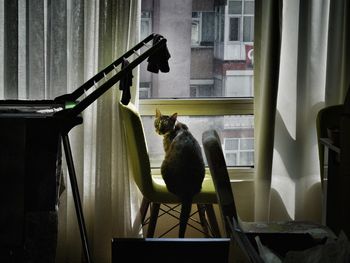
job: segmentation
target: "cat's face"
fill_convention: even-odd
[[[170,116],[166,115],[162,115],[160,111],[157,108],[156,110],[156,117],[154,122],[155,130],[158,134],[163,135],[167,133],[168,132],[173,130],[176,122],[177,117],[177,113],[175,113]]]

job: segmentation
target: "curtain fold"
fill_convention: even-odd
[[[329,14],[329,29],[328,40],[327,61],[326,82],[325,105],[328,106],[343,103],[345,96],[350,84],[350,76],[349,72],[350,68],[350,51],[348,50],[350,45],[350,5],[349,1],[343,0],[338,1],[330,1]]]
[[[141,9],[141,0],[116,1],[112,0],[30,0],[7,1],[0,0],[0,99],[52,99],[57,96],[72,92],[87,80],[139,42]],[[136,220],[139,203],[139,193],[129,172],[124,148],[117,104],[120,98],[118,83],[82,112],[84,123],[72,129],[69,134],[79,189],[82,202],[93,262],[111,262],[111,238],[116,237],[135,237],[140,235],[140,223]],[[64,168],[65,190],[61,196],[58,210],[59,218],[59,231],[56,262],[81,262],[83,256],[80,237],[70,185],[66,170]],[[137,102],[138,69],[134,69],[133,74],[132,101]]]
[[[134,214],[134,210],[138,205],[139,198],[134,193],[136,187],[127,167],[127,161],[122,139],[123,133],[120,125],[118,107],[117,103],[120,99],[119,93],[119,89],[115,88],[108,91],[105,96],[97,101],[96,152],[96,171],[94,225],[94,257],[101,262],[111,262],[110,253],[105,253],[110,251],[112,237],[120,237],[135,236],[139,235],[140,228],[133,230]],[[100,6],[99,49],[100,53],[98,62],[101,69],[111,63],[114,59],[123,55],[126,51],[139,42],[139,29],[140,9],[139,2],[134,0],[128,1],[118,1],[102,0]],[[131,90],[135,91],[138,81],[138,74],[136,70],[133,73],[133,86]]]
[[[255,26],[254,49],[255,54],[254,61],[254,94],[255,100],[254,104],[255,128],[255,220],[268,220],[270,201],[270,192],[272,161],[274,134],[274,127],[278,86],[281,34],[281,23],[282,1],[278,0],[256,0],[255,5]]]
[[[300,3],[287,2],[285,6],[289,12],[284,16],[284,21],[282,45],[281,68],[276,119],[272,179],[272,187],[277,198],[283,202],[285,208],[281,205],[281,209],[285,211],[285,219],[311,220],[320,222],[322,198],[321,193],[317,144],[316,131],[316,117],[324,102],[325,81],[326,71],[328,19],[328,1],[300,1]],[[271,213],[277,214],[278,210]],[[312,204],[313,210],[309,209]]]

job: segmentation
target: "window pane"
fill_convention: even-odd
[[[150,28],[149,21],[147,20],[142,20],[141,23],[141,39],[143,39],[147,37],[150,33]]]
[[[225,157],[226,165],[229,166],[237,166],[237,153],[225,153]]]
[[[225,22],[225,18],[222,14],[220,17],[220,32],[219,30],[220,34],[220,42],[224,42],[224,36]]]
[[[238,150],[238,145],[239,141],[238,139],[226,138],[224,141],[224,147],[225,151],[227,150],[229,151]]]
[[[243,41],[246,42],[253,42],[254,40],[254,17],[250,17],[250,16],[248,17],[244,17],[243,32]]]
[[[253,15],[245,16],[241,9],[244,3],[246,12],[250,13],[254,7],[254,1],[229,1],[231,12],[237,11],[237,14],[228,14],[225,5],[216,5],[214,0],[195,0],[191,1],[147,1],[147,5],[143,3],[142,8],[149,8],[142,11],[142,37],[152,32],[162,34],[167,40],[167,45],[171,56],[169,61],[170,72],[166,73],[161,72],[157,74],[147,71],[147,60],[140,65],[140,82],[152,82],[151,98],[180,98],[203,97],[253,97],[253,64],[251,58],[248,62],[245,48],[246,42],[252,47],[254,24]],[[210,80],[212,88],[193,88],[199,80]],[[192,12],[182,12],[188,9]]]
[[[212,85],[191,85],[191,97],[212,97],[213,95],[214,90],[214,86]]]
[[[238,41],[239,39],[239,18],[235,17],[234,18],[230,18],[229,36],[229,40],[232,41]]]
[[[139,98],[142,99],[146,99],[151,97],[151,83],[149,82],[141,82],[139,85]]]
[[[192,31],[191,40],[192,45],[198,45],[200,41],[200,30],[199,25],[200,27],[199,21],[193,20],[192,22],[192,26],[191,33]]]
[[[242,2],[240,1],[229,1],[228,12],[230,14],[241,14],[242,12]]]
[[[252,1],[245,1],[244,6],[244,14],[247,14],[254,15],[254,2]]]
[[[237,165],[242,166],[252,166],[254,163],[254,152],[252,151],[248,152],[240,152],[239,164]]]
[[[202,34],[201,45],[205,46],[209,45],[213,45],[214,41],[214,25],[215,27],[214,18],[214,12],[203,12],[202,15]]]
[[[141,13],[141,39],[147,38],[146,37],[150,34],[151,34],[152,29],[151,26],[151,13],[147,11],[145,11]]]
[[[249,115],[244,115],[240,116],[211,116],[213,117],[201,116],[196,117],[190,116],[178,116],[178,120],[184,123],[188,126],[190,131],[194,136],[202,147],[202,143],[201,140],[203,132],[209,129],[216,129],[219,135],[222,144],[227,141],[230,144],[227,144],[228,149],[222,145],[226,156],[230,156],[230,160],[226,160],[227,165],[252,165],[253,160],[250,154],[244,152],[244,157],[240,163],[236,163],[236,154],[241,153],[238,148],[238,140],[242,138],[253,137],[254,136],[253,117]],[[150,158],[152,167],[160,167],[161,164],[164,158],[164,153],[162,141],[162,137],[155,132],[154,125],[154,117],[148,116],[144,116],[142,119]],[[232,125],[233,120],[240,123],[239,124]],[[203,156],[206,162],[204,151],[202,151]]]
[[[200,16],[200,12],[192,12],[192,18],[199,18]]]
[[[253,150],[254,148],[254,139],[252,138],[243,138],[241,139],[240,140],[240,150]]]

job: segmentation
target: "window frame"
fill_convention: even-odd
[[[141,116],[154,116],[157,107],[162,112],[176,112],[180,115],[195,116],[206,116],[229,115],[254,115],[254,97],[238,98],[193,98],[149,99],[139,99],[139,111]],[[228,170],[231,180],[239,180],[250,181],[254,180],[254,167],[249,167],[229,166]],[[156,176],[161,176],[160,168],[152,168],[152,174]],[[208,168],[206,168],[206,173],[210,175]]]
[[[254,115],[254,97],[237,98],[219,97],[211,98],[198,97],[194,98],[173,98],[169,99],[155,98],[140,99],[138,100],[140,116],[153,116],[157,107],[162,112],[176,112],[180,115],[195,116],[211,116],[234,115]],[[228,15],[228,5],[224,6],[217,6],[218,10],[214,11],[214,43],[227,43],[228,37],[228,24],[226,19],[229,19],[230,15]],[[254,166],[249,167],[229,166],[228,169],[231,180],[254,181]],[[195,11],[199,13],[199,17],[192,17],[192,21],[198,21],[199,31],[199,43],[194,44],[191,40],[191,48],[200,48],[202,39],[203,13],[204,11]],[[241,14],[233,15],[239,18],[239,39],[236,41],[228,41],[231,43],[243,43],[243,36],[244,4],[245,0],[242,0],[242,7]],[[141,19],[147,21],[150,27],[149,30],[152,30],[152,24],[153,12],[149,12],[149,17]],[[152,174],[156,176],[161,176],[160,169],[160,167],[152,168]],[[191,79],[191,83],[194,87],[198,84],[196,80]],[[208,175],[210,174],[207,167],[206,169]],[[212,81],[215,83],[215,76]],[[209,46],[202,46],[207,48]]]

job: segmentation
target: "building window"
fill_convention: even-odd
[[[232,17],[228,20],[230,21],[229,28],[229,41],[239,41],[240,37],[240,29],[239,31],[240,25],[240,18],[238,17]]]
[[[198,45],[200,44],[201,36],[201,24],[200,13],[198,12],[192,12],[192,23],[191,34],[192,32],[191,41],[192,45]]]
[[[224,143],[223,147],[227,164],[227,165],[232,166],[252,166],[254,163],[254,138],[224,138]]]
[[[152,16],[151,12],[147,11],[142,11],[141,14],[141,39],[143,39],[150,35],[152,32]]]
[[[216,30],[216,34],[215,41],[218,42],[224,42],[225,23],[225,6],[217,6],[215,9],[215,17],[216,17],[215,21],[216,27],[215,25]]]
[[[140,82],[139,85],[139,98],[142,99],[146,99],[151,98],[151,82]]]
[[[229,27],[229,41],[234,41],[253,42],[254,38],[254,0],[229,0],[228,5]]]
[[[214,86],[212,85],[191,85],[190,88],[190,97],[213,97],[214,93]]]
[[[191,43],[194,46],[213,46],[214,40],[214,12],[192,12],[192,16]]]

